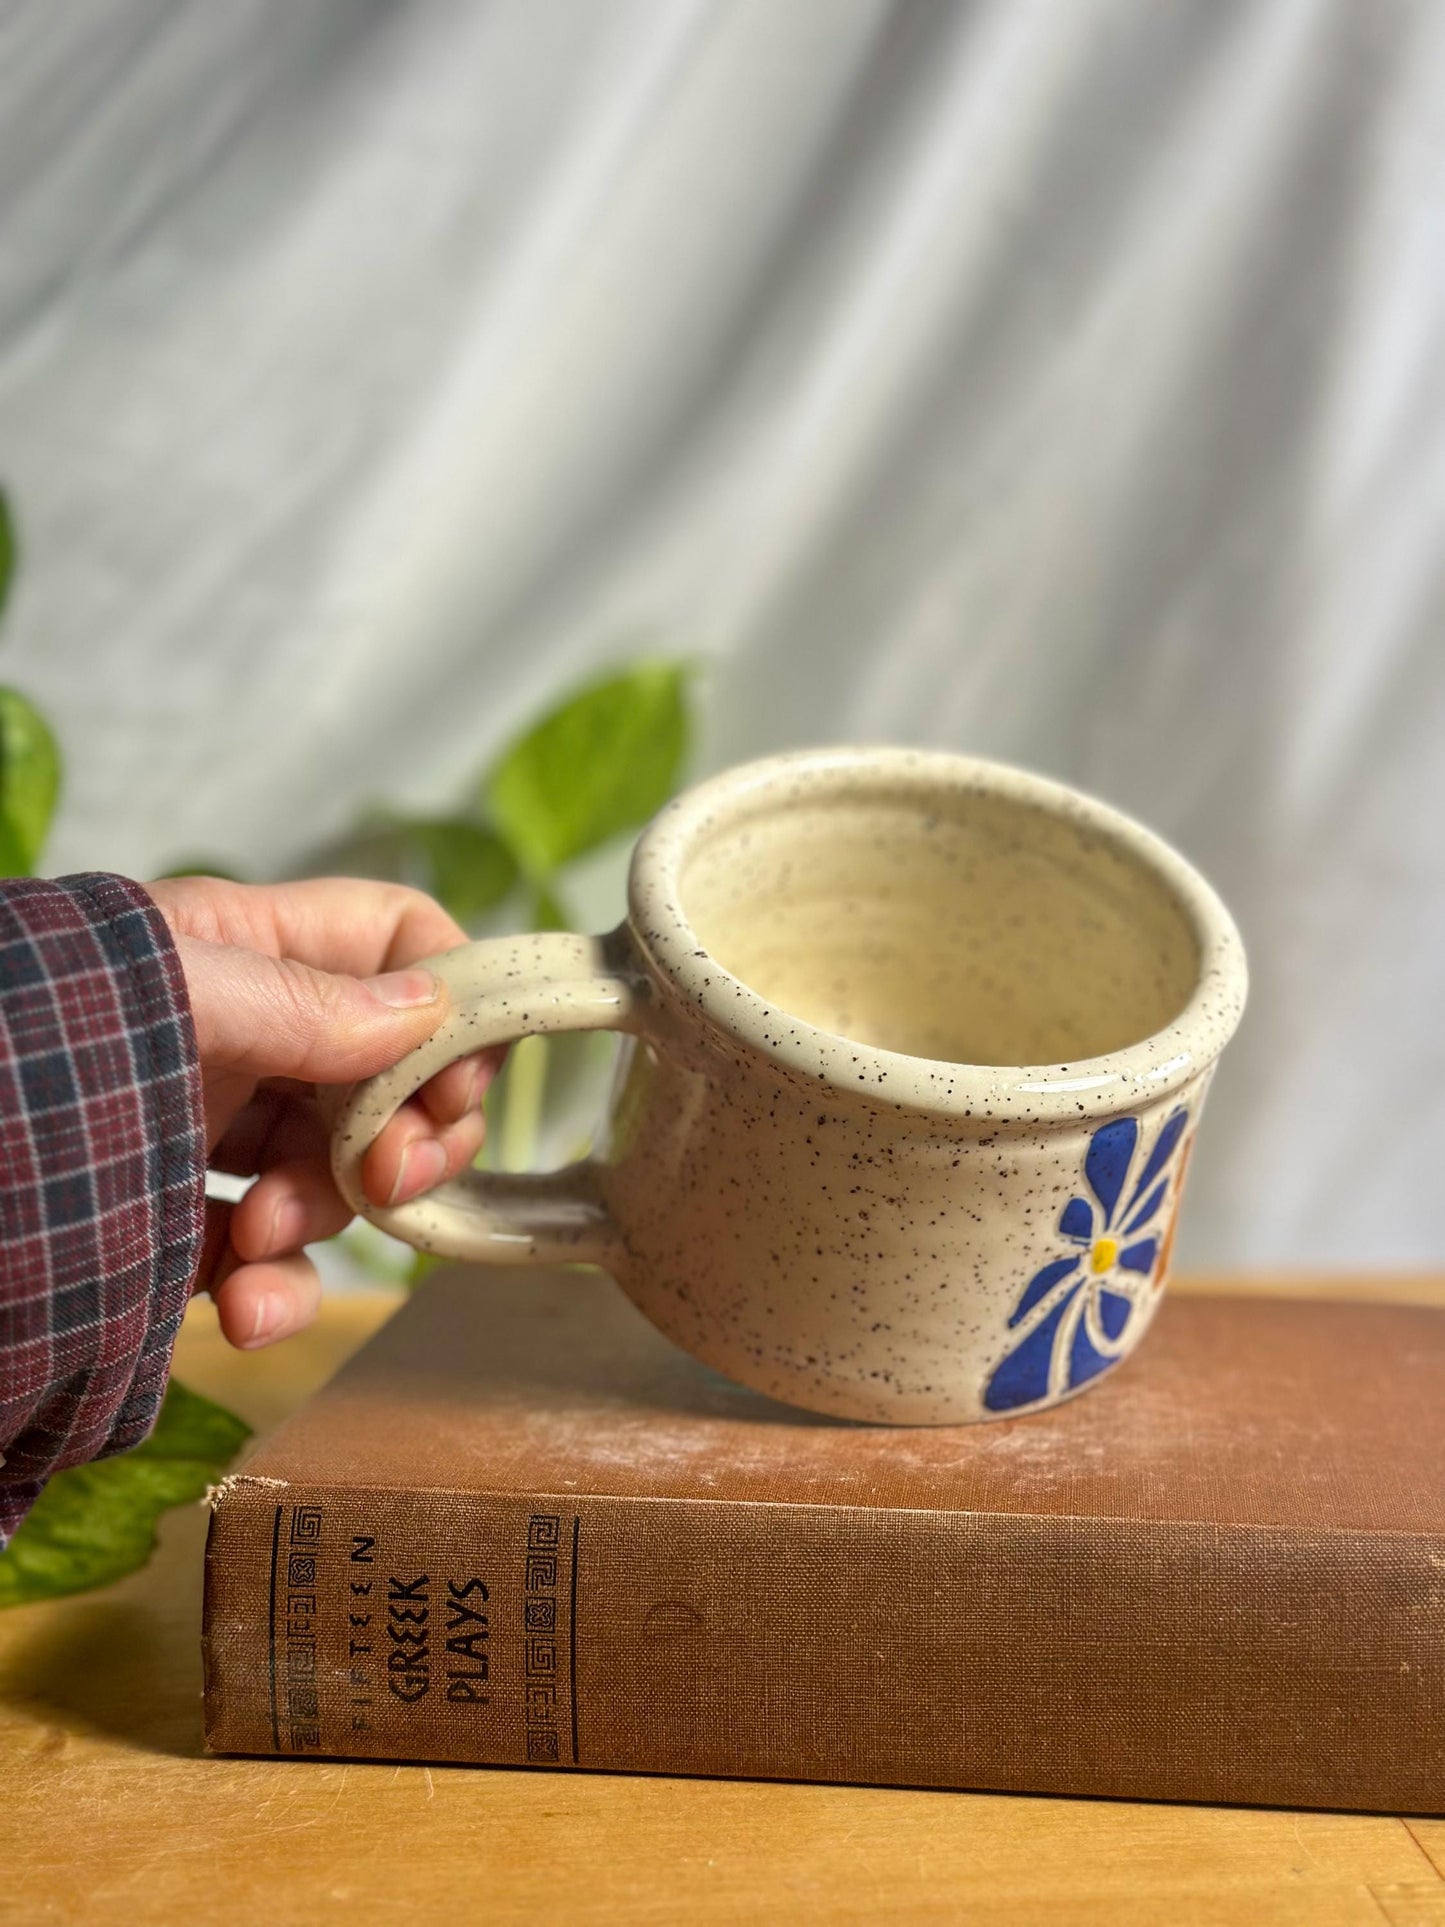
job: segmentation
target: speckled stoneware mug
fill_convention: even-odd
[[[732,1378],[801,1407],[855,1419],[909,1424],[965,1421],[1044,1408],[1091,1384],[1133,1349],[1153,1317],[1169,1260],[1184,1172],[1214,1062],[1239,1021],[1247,985],[1242,946],[1231,918],[1209,885],[1163,842],[1125,816],[1050,781],[986,762],[896,749],[846,749],[785,755],[723,774],[668,805],[642,834],[631,864],[628,920],[605,938],[553,934],[471,944],[433,961],[457,1007],[440,1031],[393,1070],[354,1088],[338,1113],[335,1174],[348,1201],[389,1232],[431,1253],[494,1263],[585,1261],[605,1267],[662,1333]],[[601,1027],[625,1033],[613,1098],[592,1157],[550,1175],[473,1173],[396,1209],[370,1207],[360,1187],[361,1156],[403,1099],[454,1057],[528,1034]]]

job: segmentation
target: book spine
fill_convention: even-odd
[[[489,1763],[1430,1812],[1445,1806],[1445,1542],[1423,1537],[1184,1524],[1166,1534],[1125,1521],[551,1495],[533,1497],[287,1486],[237,1475],[217,1495],[207,1551],[205,1645],[207,1743],[214,1751]]]

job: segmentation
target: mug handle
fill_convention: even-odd
[[[404,1101],[441,1069],[461,1057],[529,1035],[602,1029],[637,1032],[647,992],[624,926],[603,939],[557,933],[475,942],[424,961],[447,988],[454,1008],[436,1032],[395,1066],[346,1090],[335,1113],[331,1143],[332,1167],[339,1190],[354,1210],[388,1233],[434,1255],[495,1264],[585,1262],[611,1269],[623,1253],[623,1240],[600,1195],[599,1166],[588,1158],[546,1174],[506,1174],[470,1169],[420,1197],[390,1208],[374,1205],[362,1191],[361,1168],[366,1151]]]

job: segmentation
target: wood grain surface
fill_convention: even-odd
[[[203,1509],[170,1514],[150,1567],[104,1592],[0,1614],[0,1922],[303,1923],[321,1920],[571,1923],[963,1922],[1131,1927],[1138,1923],[1322,1927],[1445,1927],[1445,1821],[984,1795],[457,1768],[207,1758],[201,1751],[199,1637]],[[221,1344],[208,1301],[193,1306],[179,1345],[178,1371],[265,1428],[325,1379],[397,1303],[392,1295],[335,1297],[314,1332],[261,1356],[238,1356]],[[1445,1304],[1445,1278],[1184,1280],[1175,1290],[1265,1289]]]

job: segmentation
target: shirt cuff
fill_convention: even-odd
[[[133,1446],[150,1431],[160,1410],[175,1338],[200,1258],[204,1219],[205,1117],[196,1041],[180,962],[165,919],[142,886],[116,875],[85,875],[0,882],[0,1343],[0,1544],[50,1472]]]

